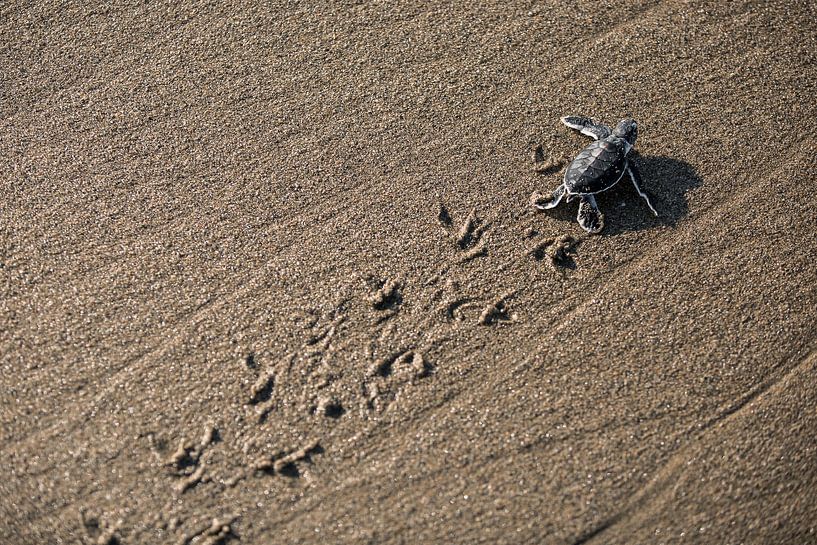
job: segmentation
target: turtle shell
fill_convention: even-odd
[[[628,165],[627,152],[627,144],[623,139],[613,136],[593,142],[577,155],[566,171],[564,179],[566,188],[570,194],[589,194],[601,192],[615,185],[622,177]]]

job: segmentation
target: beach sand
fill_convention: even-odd
[[[814,203],[817,145],[817,4],[808,1],[466,3],[227,4],[6,2],[0,12],[0,543],[114,544],[317,543],[748,544],[817,543],[817,252]],[[558,187],[564,166],[589,140],[558,123],[567,114],[591,115],[611,125],[627,115],[639,120],[638,162],[658,219],[626,182],[598,198],[607,220],[603,234],[589,237],[575,222],[575,202],[544,213],[530,206],[531,195]],[[551,168],[535,172],[535,148]]]

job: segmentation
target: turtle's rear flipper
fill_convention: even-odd
[[[640,187],[640,183],[641,179],[640,174],[638,170],[633,163],[629,163],[631,164],[627,167],[627,172],[629,175],[635,188],[638,193],[646,202],[648,206],[657,218],[658,217],[658,213],[651,204],[648,196],[644,193]]]
[[[557,206],[560,202],[565,194],[566,190],[564,184],[562,184],[553,192],[549,200],[542,199],[538,199],[533,202],[533,205],[537,208],[543,210],[547,209],[551,209]]]
[[[598,140],[605,138],[611,134],[611,129],[603,124],[598,124],[589,118],[581,116],[567,116],[560,118],[562,123],[568,127],[579,131],[583,134]]]
[[[604,225],[604,217],[598,208],[595,199],[592,195],[585,195],[580,197],[580,201],[577,219],[581,227],[589,233],[594,234],[600,232]]]

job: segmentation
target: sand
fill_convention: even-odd
[[[814,198],[817,145],[817,4],[806,1],[485,3],[212,4],[3,3],[0,12],[0,543],[189,544],[343,543],[734,544],[817,543],[817,283]],[[638,161],[657,219],[627,183],[598,198],[607,220],[603,234],[589,237],[575,222],[575,202],[543,214],[529,205],[530,195],[557,187],[564,165],[589,141],[557,122],[563,114],[589,114],[610,124],[627,115],[639,120]]]

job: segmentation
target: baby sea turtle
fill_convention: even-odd
[[[605,125],[596,123],[590,118],[578,116],[568,116],[560,118],[563,124],[596,140],[580,152],[566,170],[563,183],[552,194],[549,201],[533,204],[540,209],[550,209],[556,207],[565,195],[567,203],[576,198],[580,199],[577,219],[582,228],[592,234],[600,232],[604,225],[604,215],[599,211],[594,195],[607,190],[616,185],[626,174],[630,178],[637,192],[646,202],[652,212],[658,216],[648,197],[640,188],[640,175],[634,163],[630,163],[628,156],[635,144],[637,136],[637,123],[631,119],[624,119],[612,130]]]

